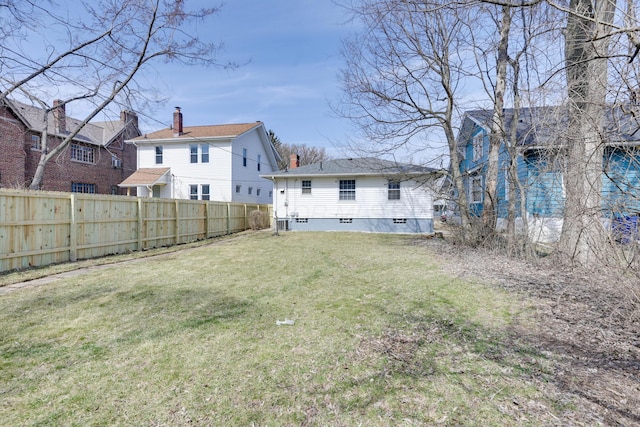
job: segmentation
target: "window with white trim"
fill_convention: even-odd
[[[356,200],[356,180],[339,180],[339,200]]]
[[[32,135],[31,138],[31,148],[32,150],[41,151],[42,149],[41,144],[41,140],[40,136],[36,135]]]
[[[196,184],[191,184],[190,186],[189,184],[190,192],[190,199],[193,200],[198,200],[198,185]]]
[[[201,187],[201,200],[210,200],[210,185],[208,184],[202,184]]]
[[[112,167],[115,168],[122,168],[122,160],[118,158],[115,154],[112,154],[111,163]]]
[[[472,143],[473,157],[473,161],[477,161],[481,159],[483,155],[483,144],[484,140],[482,131],[473,137]]]
[[[93,194],[96,192],[95,189],[95,184],[86,183],[72,182],[71,192],[76,193],[86,193]]]
[[[470,178],[471,179],[470,184],[470,203],[481,203],[482,201],[483,190],[482,187],[482,177],[478,175]]]
[[[163,147],[161,146],[155,146],[155,163],[158,164],[162,164],[163,162]]]
[[[201,163],[208,163],[209,161],[209,145],[207,144],[201,144]]]
[[[196,144],[192,144],[188,147],[190,147],[190,163],[197,163],[198,161],[198,145]]]
[[[241,191],[241,185],[236,185],[235,190],[236,193],[240,193]]]
[[[243,162],[243,166],[246,167],[247,165],[247,149],[245,148],[243,148],[242,152]]]
[[[302,189],[302,194],[311,194],[311,190],[312,186],[311,180],[302,180],[302,185],[301,183]]]
[[[261,169],[261,156],[259,153],[257,156],[257,170],[260,171]]]
[[[388,183],[388,200],[400,200],[400,181],[394,180],[389,180]]]
[[[71,160],[84,163],[88,163],[95,164],[95,148],[72,143],[71,146]]]

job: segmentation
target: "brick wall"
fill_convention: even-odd
[[[71,145],[67,146],[57,157],[50,160],[47,164],[41,186],[41,190],[71,192],[72,182],[95,185],[95,192],[101,194],[112,194],[112,190],[117,194],[126,195],[127,191],[116,186],[136,170],[136,146],[124,143],[124,139],[137,136],[137,120],[132,120],[130,115],[123,116],[131,124],[129,128],[107,147],[92,145],[83,145],[94,149],[94,164],[85,163],[71,160]],[[18,119],[3,106],[0,110],[0,187],[28,188],[42,153],[32,149],[32,135]],[[48,145],[51,149],[60,144],[61,138],[49,136]],[[112,154],[121,160],[121,167],[113,168],[112,163]]]
[[[26,155],[25,148],[26,140],[31,138],[25,127],[6,107],[2,106],[0,109],[0,187],[9,188],[25,188],[25,165]]]

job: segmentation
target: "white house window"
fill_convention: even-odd
[[[483,133],[481,132],[479,133],[473,137],[472,145],[473,153],[473,161],[477,161],[481,159],[483,155]]]
[[[86,163],[95,163],[95,150],[93,147],[89,147],[76,144],[71,144],[71,160]]]
[[[198,145],[194,144],[191,144],[190,147],[190,163],[197,163],[198,161]]]
[[[355,180],[339,180],[339,200],[356,200],[356,185]]]
[[[42,147],[41,146],[41,141],[40,136],[36,135],[32,135],[31,138],[31,149],[39,151],[41,151]]]
[[[88,193],[93,194],[96,192],[95,189],[95,184],[72,182],[71,192],[76,193]]]
[[[482,176],[473,176],[471,179],[471,203],[482,203]]]
[[[209,145],[207,144],[201,144],[201,162],[204,163],[208,163],[209,161]]]
[[[261,156],[259,153],[257,156],[257,170],[260,171],[261,169]]]
[[[302,180],[302,194],[311,194],[311,180]]]
[[[248,187],[248,194],[251,195],[253,190],[253,187],[249,186],[251,187]]]
[[[256,190],[256,195],[259,196],[261,195],[261,190],[262,189],[258,188]]]
[[[246,167],[247,165],[247,149],[245,148],[243,148],[243,166]]]
[[[241,185],[236,185],[235,190],[236,193],[240,193],[241,191]]]
[[[388,200],[400,200],[400,181],[393,180],[389,180],[388,183]]]
[[[190,199],[193,200],[198,200],[198,185],[196,184],[191,184],[190,186],[189,184],[190,192]]]
[[[201,187],[201,200],[210,200],[210,185],[208,184],[202,184]]]
[[[155,149],[155,163],[158,164],[162,164],[163,162],[163,147],[161,146],[156,146]]]

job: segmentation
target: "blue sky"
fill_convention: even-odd
[[[230,0],[223,6],[221,11],[196,30],[204,39],[225,44],[219,58],[221,62],[231,61],[242,65],[238,69],[227,70],[160,64],[156,66],[168,99],[167,104],[153,113],[153,118],[161,122],[143,123],[144,131],[152,131],[170,124],[175,105],[182,108],[185,126],[262,121],[284,142],[324,147],[330,155],[341,156],[345,153],[338,147],[354,134],[349,121],[335,117],[328,106],[340,96],[338,77],[342,62],[339,52],[342,40],[352,31],[344,9],[329,0]]]

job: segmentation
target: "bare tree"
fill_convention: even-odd
[[[373,143],[372,152],[392,153],[416,139],[423,143],[423,149],[440,149],[428,140],[444,140],[451,165],[451,172],[464,229],[469,227],[469,215],[465,188],[459,167],[461,158],[456,139],[456,122],[459,118],[457,107],[466,79],[477,77],[471,69],[473,58],[468,45],[473,30],[469,9],[461,5],[444,1],[366,0],[353,10],[354,18],[364,23],[365,33],[345,43],[343,53],[346,63],[341,75],[341,85],[345,95],[338,113],[352,120],[361,131],[364,139]]]
[[[10,95],[20,95],[43,109],[43,121],[46,127],[47,114],[55,108],[47,101],[52,98],[49,88],[56,88],[63,105],[81,102],[87,112],[79,125],[56,144],[48,144],[47,128],[42,129],[42,154],[30,186],[33,190],[39,188],[47,163],[60,154],[87,123],[115,102],[130,106],[133,101],[145,105],[150,88],[142,86],[140,77],[158,60],[173,61],[187,65],[195,64],[221,66],[215,58],[220,46],[204,42],[187,31],[188,24],[201,21],[218,12],[217,7],[189,11],[184,1],[142,0],[108,1],[85,5],[85,13],[81,15],[77,23],[65,18],[64,12],[58,15],[48,12],[33,19],[37,24],[50,26],[48,33],[67,40],[44,39],[44,53],[29,56],[26,50],[5,49],[0,65],[4,71],[1,83],[0,100]],[[25,9],[14,9],[14,13],[18,14]],[[24,34],[15,34],[16,39]],[[21,44],[13,40],[16,47]]]

